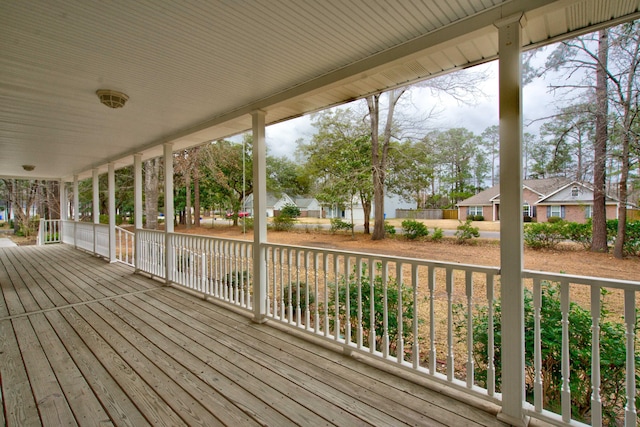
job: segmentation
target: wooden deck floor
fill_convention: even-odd
[[[184,425],[197,426],[376,425],[381,426],[412,425],[488,426],[503,425],[492,415],[346,356],[313,344],[273,327],[255,324],[245,317],[139,275],[121,264],[110,264],[64,245],[0,249],[0,364],[1,400],[0,425],[15,426],[105,426]]]

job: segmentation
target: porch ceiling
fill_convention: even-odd
[[[524,47],[532,47],[609,22],[638,18],[640,0],[461,0],[385,1],[291,0],[108,2],[30,0],[0,3],[0,176],[53,179],[89,176],[91,169],[113,161],[117,167],[131,163],[131,154],[142,151],[144,159],[160,155],[162,142],[173,142],[176,149],[236,134],[251,128],[250,110],[264,109],[268,125],[396,86],[494,59],[498,51],[496,21],[519,11],[525,12]],[[125,92],[130,98],[124,109],[111,110],[100,104],[95,93],[99,88]],[[23,164],[36,165],[33,173],[22,170]]]

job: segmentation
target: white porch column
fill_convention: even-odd
[[[500,172],[501,293],[502,327],[502,410],[498,418],[516,426],[525,426],[528,422],[524,412],[525,399],[524,364],[524,314],[522,272],[523,266],[522,169],[522,104],[521,49],[521,13],[496,22],[499,32],[499,66]]]
[[[59,185],[60,207],[60,219],[65,222],[68,218],[68,214],[67,210],[68,206],[68,201],[66,187],[66,183],[64,180],[60,180]]]
[[[108,163],[108,200],[109,222],[109,262],[116,262],[116,235],[115,231],[116,221],[115,196],[115,170],[114,163]]]
[[[78,222],[80,220],[79,203],[79,194],[78,175],[74,175],[73,178],[73,213],[74,221]]]
[[[165,278],[166,282],[169,282],[171,277],[170,273],[173,269],[173,251],[170,245],[170,233],[174,233],[174,210],[173,187],[173,152],[172,150],[173,144],[169,143],[164,143],[164,150],[165,184],[165,210],[164,214],[165,220]]]
[[[142,153],[138,153],[134,155],[134,229],[141,229],[143,225],[142,182]]]
[[[138,153],[134,155],[134,233],[143,228],[143,215],[142,192],[142,153]],[[135,246],[134,253],[134,264],[137,273],[140,264],[139,256],[141,254],[139,238],[135,238],[134,242]]]
[[[99,176],[98,169],[94,168],[92,171],[92,205],[93,231],[93,253],[97,255],[97,239],[96,224],[99,224],[100,220],[99,188]]]
[[[261,245],[267,241],[266,195],[266,149],[265,126],[265,112],[259,110],[252,112],[253,140],[253,182],[254,186],[253,195],[254,230],[253,253],[253,309],[255,322],[264,322],[266,314],[266,252]]]
[[[92,194],[93,198],[92,205],[92,215],[94,224],[99,224],[100,209],[99,200],[99,176],[98,169],[92,169]]]

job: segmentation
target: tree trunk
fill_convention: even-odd
[[[200,202],[199,177],[199,173],[196,173],[193,180],[194,184],[194,226],[196,227],[200,227],[200,209],[201,211]]]
[[[144,164],[145,204],[146,221],[145,225],[147,229],[158,229],[158,207],[160,158],[147,160]]]
[[[608,96],[606,71],[608,58],[608,30],[601,30],[599,34],[598,59],[598,66],[596,72],[596,115],[595,119],[596,133],[594,151],[594,191],[592,215],[592,243],[591,250],[595,252],[608,252],[605,200],[607,136]]]
[[[371,201],[366,199],[361,199],[363,208],[364,218],[364,234],[370,234],[370,225],[371,205]]]

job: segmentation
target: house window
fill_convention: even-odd
[[[585,214],[585,218],[587,219],[592,218],[592,213],[593,215],[592,209],[592,205],[589,205],[585,206],[585,211],[584,209]]]
[[[578,197],[579,193],[578,187],[577,186],[573,186],[571,190],[571,196],[574,197]]]
[[[483,211],[482,206],[471,206],[467,208],[469,209],[468,210],[467,214],[468,216],[473,215],[483,215]]]
[[[531,207],[529,203],[527,202],[526,201],[523,205],[523,217],[532,217],[531,211]]]
[[[564,218],[565,216],[565,210],[563,206],[557,205],[547,206],[547,217],[557,217]]]

